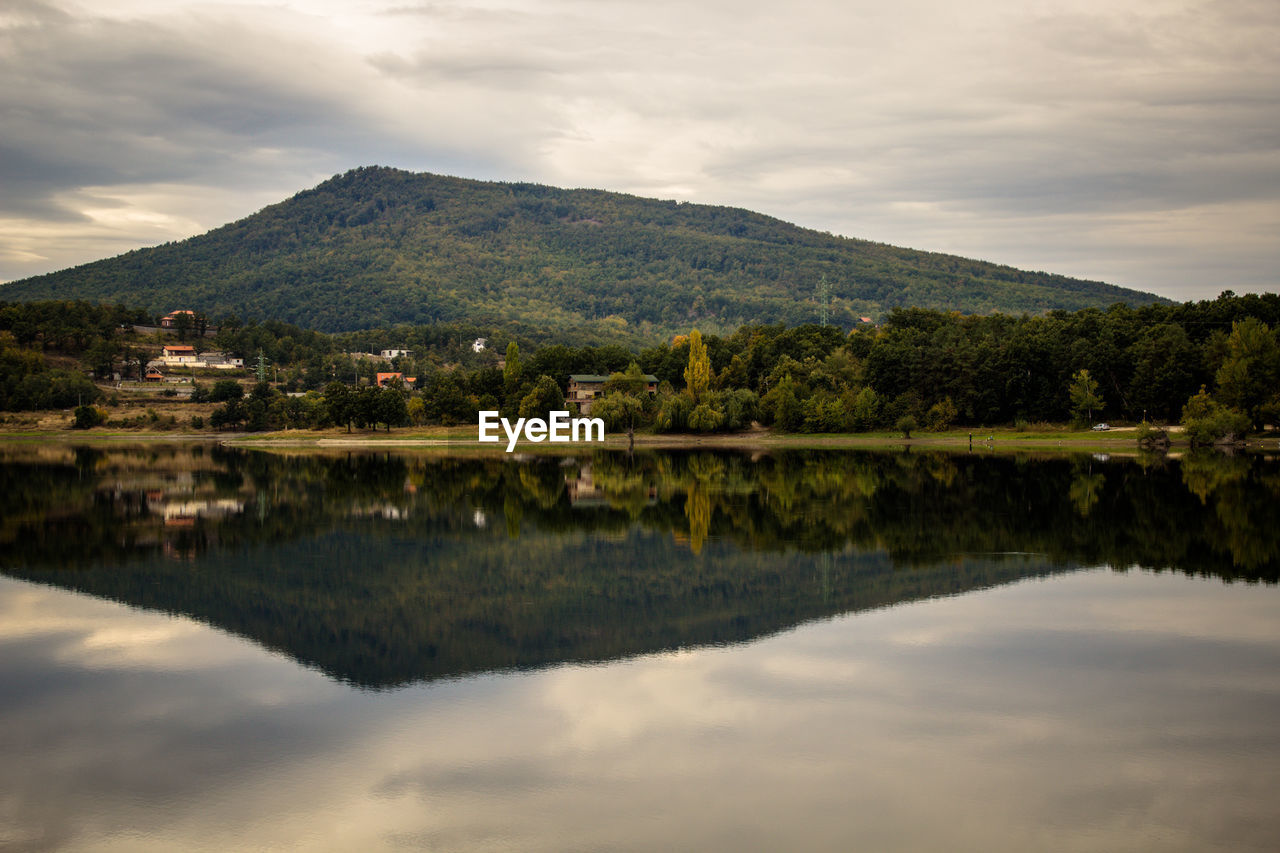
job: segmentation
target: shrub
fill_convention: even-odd
[[[724,420],[723,414],[706,403],[701,403],[695,407],[688,417],[688,425],[690,429],[699,432],[711,432],[716,430]]]
[[[1155,428],[1145,421],[1137,427],[1136,435],[1139,446],[1148,449],[1160,447],[1167,447],[1170,443],[1166,430]]]
[[[926,422],[929,430],[939,432],[947,430],[957,418],[959,414],[958,409],[949,396],[931,406],[926,415]]]
[[[81,405],[74,410],[72,428],[77,429],[88,429],[100,425],[106,421],[106,416],[103,411],[93,406],[85,405]]]
[[[1182,421],[1185,431],[1192,445],[1209,445],[1221,442],[1234,442],[1243,438],[1249,430],[1251,423],[1247,415],[1217,402],[1202,387],[1199,393],[1191,397],[1183,408]]]
[[[657,418],[657,427],[659,431],[667,432],[672,431],[682,431],[688,427],[688,419],[693,407],[692,400],[685,394],[681,393],[669,396],[662,401]]]

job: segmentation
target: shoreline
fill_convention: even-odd
[[[887,433],[855,434],[778,433],[765,429],[733,434],[692,435],[643,433],[635,435],[636,450],[733,449],[739,450],[920,449],[988,453],[1034,451],[1072,453],[1086,452],[1133,455],[1150,451],[1138,447],[1131,428],[1119,428],[1104,434],[1071,431],[1022,433],[1007,429],[973,432],[960,432],[928,433],[907,438]],[[624,434],[607,435],[604,442],[582,442],[571,444],[519,441],[513,454],[506,453],[505,446],[479,443],[473,426],[417,430],[402,428],[401,432],[286,431],[265,433],[145,432],[95,430],[50,430],[0,431],[0,444],[47,443],[69,444],[152,443],[208,443],[253,449],[401,449],[450,450],[497,455],[560,453],[597,449],[626,450],[629,442]],[[1252,452],[1280,449],[1273,434],[1263,439],[1255,438],[1238,450]],[[1174,434],[1174,443],[1162,452],[1176,456],[1191,449]]]

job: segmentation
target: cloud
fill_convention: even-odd
[[[1213,296],[1222,287],[1275,289],[1275,212],[1280,209],[1280,16],[1271,2],[1107,3],[1084,0],[1046,5],[918,0],[895,6],[811,0],[786,7],[748,2],[503,2],[242,4],[121,1],[84,8],[25,0],[0,16],[0,69],[8,83],[0,98],[0,213],[11,225],[0,240],[0,279],[98,258],[84,253],[153,242],[163,221],[167,240],[219,225],[227,214],[195,201],[214,193],[241,193],[237,217],[353,166],[376,163],[488,179],[529,180],[749,207],[822,230],[1094,278],[1175,295]],[[191,187],[192,203],[169,199],[144,228],[120,225],[106,241],[85,238],[99,226],[80,201],[86,193],[161,200],[156,187]]]

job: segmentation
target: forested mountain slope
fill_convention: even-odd
[[[257,320],[277,319],[324,331],[464,320],[529,328],[572,330],[575,337],[649,340],[696,325],[708,331],[726,331],[748,322],[814,323],[820,316],[819,284],[826,276],[831,322],[848,327],[862,315],[877,318],[895,305],[975,312],[1025,312],[1162,301],[1158,297],[1105,284],[852,239],[809,230],[746,210],[649,199],[595,190],[565,190],[539,185],[484,182],[368,166],[348,172],[246,218],[190,239],[0,286],[0,300],[60,299],[120,301],[162,312],[180,308]]]

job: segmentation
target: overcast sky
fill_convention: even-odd
[[[745,207],[835,233],[1106,281],[1184,299],[1280,288],[1280,1],[1180,2],[1169,0],[793,0],[787,4],[746,0],[246,0],[240,2],[4,0],[0,9],[0,281],[24,277],[204,232],[356,166],[376,164],[483,179],[519,180]]]

